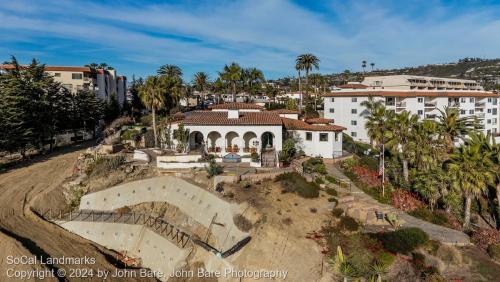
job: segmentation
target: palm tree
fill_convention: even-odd
[[[317,70],[319,70],[319,65],[320,61],[315,55],[308,53],[304,54],[300,54],[296,59],[296,66],[299,65],[301,69],[305,71],[306,75],[306,97],[308,93],[309,83],[309,72],[313,70],[313,68]]]
[[[405,111],[395,115],[393,120],[389,120],[389,126],[387,146],[391,148],[395,151],[401,155],[401,157],[403,168],[403,176],[406,182],[410,181],[409,180],[409,172],[408,168],[409,154],[408,146],[411,140],[412,134],[412,130],[418,121],[418,115],[413,115],[409,112],[405,110]]]
[[[363,73],[364,71],[366,73],[365,69],[367,66],[367,62],[368,61],[364,60],[362,62]]]
[[[265,81],[264,75],[262,71],[254,67],[252,68],[246,69],[247,71],[247,75],[249,90],[250,94],[252,92],[253,88],[254,85],[259,84]]]
[[[371,62],[373,63],[370,63],[371,69],[373,72],[375,64],[376,63]]]
[[[407,151],[410,162],[417,171],[426,172],[439,166],[440,166],[442,160],[447,158],[446,149],[443,139],[439,138],[439,126],[434,120],[424,120],[414,125],[411,131],[411,140],[407,145]]]
[[[367,116],[366,119],[365,127],[367,130],[368,137],[378,145],[380,149],[379,167],[379,171],[382,178],[382,189],[383,197],[385,194],[385,189],[384,185],[385,171],[384,166],[385,168],[385,146],[387,141],[390,136],[389,125],[389,120],[393,119],[393,112],[385,110],[387,109],[383,105],[374,108],[370,116]]]
[[[453,153],[454,143],[457,138],[464,140],[465,136],[474,131],[479,127],[478,122],[475,117],[471,116],[465,117],[460,117],[459,110],[453,107],[445,107],[444,110],[440,110],[440,115],[438,121],[442,137],[444,138],[448,148],[448,152]]]
[[[209,78],[207,73],[203,72],[198,72],[194,75],[193,82],[194,86],[196,90],[200,92],[202,97],[202,106],[204,102],[205,91],[206,91],[209,84]]]
[[[367,117],[372,116],[375,110],[380,107],[383,106],[383,101],[381,100],[375,100],[375,98],[374,97],[370,95],[367,100],[363,101],[362,101],[360,105],[365,107],[367,109],[366,110],[361,112],[359,116],[363,116]],[[373,139],[370,139],[370,144],[373,148]]]
[[[301,71],[303,68],[302,64],[300,62],[296,62],[295,69],[297,70],[298,74],[299,91],[300,95],[300,109],[302,109],[303,97],[301,83]]]
[[[227,82],[231,84],[232,85],[233,95],[233,102],[236,102],[236,83],[241,80],[242,73],[242,69],[241,68],[237,63],[234,62],[230,64],[232,65],[225,65],[223,71],[219,73],[220,76],[222,80]]]
[[[165,76],[173,78],[181,78],[183,74],[181,68],[175,65],[168,64],[164,64],[166,65],[162,65],[157,71],[157,74],[161,76]]]
[[[464,227],[468,227],[470,223],[470,217],[471,201],[482,193],[484,193],[488,184],[494,183],[494,176],[492,171],[493,165],[490,158],[490,154],[482,153],[480,144],[471,144],[469,145],[463,145],[455,150],[451,157],[448,167],[449,172],[452,178],[452,182],[456,189],[460,189],[465,197]]]
[[[419,172],[416,176],[414,180],[413,188],[420,194],[429,201],[430,207],[432,211],[436,205],[439,198],[443,198],[447,194],[450,186],[450,177],[447,172],[440,167],[427,171]],[[451,208],[447,205],[447,209]],[[443,202],[447,202],[443,199]]]
[[[152,111],[152,118],[154,138],[154,143],[155,147],[158,147],[158,143],[156,121],[156,110],[160,109],[164,106],[165,98],[165,88],[161,78],[156,76],[149,76],[146,80],[144,84],[139,91],[139,95],[143,103],[146,107]]]

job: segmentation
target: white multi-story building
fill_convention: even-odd
[[[116,70],[112,69],[108,70],[98,69],[94,72],[88,67],[58,66],[45,66],[45,72],[49,74],[64,87],[74,94],[81,90],[90,90],[95,91],[96,95],[105,101],[109,101],[114,94],[121,106],[125,100],[126,88],[126,77],[116,75]],[[13,65],[0,65],[0,74],[8,71],[12,69]]]
[[[338,124],[347,128],[346,133],[358,141],[369,142],[365,125],[367,110],[360,104],[371,96],[376,100],[382,101],[388,110],[392,110],[397,113],[405,110],[417,115],[422,119],[437,119],[446,106],[458,108],[461,116],[474,116],[478,118],[485,133],[490,132],[494,134],[499,133],[499,104],[500,94],[492,92],[486,92],[477,82],[470,80],[404,75],[367,77],[360,83],[352,83],[338,86],[338,90],[324,95],[325,118],[332,119]]]

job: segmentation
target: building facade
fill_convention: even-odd
[[[105,101],[109,101],[114,94],[116,98],[121,106],[125,100],[126,91],[127,87],[126,82],[126,77],[116,75],[116,69],[108,70],[98,69],[93,71],[88,67],[56,66],[46,66],[44,71],[53,77],[54,81],[58,82],[72,93],[75,94],[79,91],[84,90],[90,90],[95,92],[98,97]],[[0,65],[0,71],[5,72],[13,68],[13,65]]]
[[[500,94],[491,92],[486,92],[476,81],[455,79],[402,75],[389,76],[367,77],[360,83],[351,83],[339,86],[336,90],[324,95],[325,118],[332,119],[338,124],[347,128],[346,133],[358,141],[369,142],[369,138],[365,126],[366,117],[368,113],[361,102],[367,101],[370,96],[379,101],[388,109],[398,113],[406,110],[419,116],[420,120],[427,119],[436,120],[445,107],[454,107],[458,109],[461,116],[474,116],[479,120],[481,128],[485,133],[490,132],[496,135],[499,131],[499,104]]]
[[[229,154],[241,156],[256,153],[260,155],[271,155],[272,159],[277,160],[279,153],[283,148],[283,144],[286,138],[293,137],[296,142],[297,150],[303,150],[307,156],[329,158],[334,158],[342,155],[342,132],[345,128],[333,124],[331,120],[322,119],[304,120],[298,119],[299,112],[285,110],[267,111],[262,107],[254,104],[240,103],[226,103],[212,106],[210,110],[189,112],[175,115],[176,120],[169,123],[172,136],[176,136],[175,131],[179,129],[179,125],[183,124],[184,128],[189,130],[188,151],[197,150],[223,157]],[[179,143],[173,139],[173,148]]]

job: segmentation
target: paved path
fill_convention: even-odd
[[[462,232],[452,229],[430,223],[411,216],[404,212],[392,206],[380,203],[365,193],[353,183],[341,171],[331,164],[326,164],[327,170],[330,175],[340,180],[349,182],[352,196],[358,201],[375,205],[376,206],[383,210],[396,213],[400,219],[404,221],[403,227],[418,227],[425,231],[431,239],[439,241],[446,244],[462,245],[466,245],[470,244],[470,240],[469,236]]]

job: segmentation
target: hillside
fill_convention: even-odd
[[[392,75],[403,74],[444,77],[469,79],[476,80],[482,84],[487,90],[491,90],[495,89],[500,90],[500,58],[494,59],[464,58],[457,62],[441,64],[432,64],[421,66],[396,69],[386,69],[363,72],[351,72],[347,70],[341,73],[336,73],[328,75],[322,75],[326,84],[330,86],[342,84],[351,81],[361,81],[364,76]],[[287,77],[272,81],[284,88],[291,87],[294,91],[297,87],[297,83],[296,79]]]

